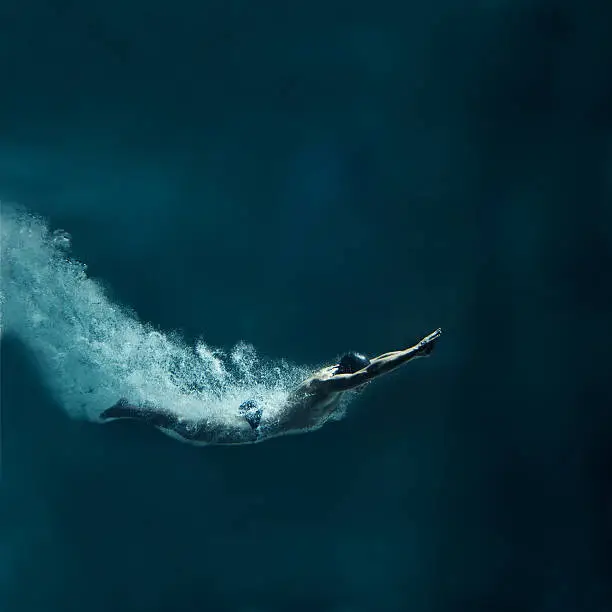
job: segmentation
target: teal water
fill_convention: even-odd
[[[147,2],[74,3],[69,0],[9,2],[0,6],[0,179],[2,276],[0,550],[0,610],[4,612],[491,612],[606,612],[612,607],[612,400],[609,382],[611,319],[610,41],[606,2],[528,2],[343,3]],[[237,448],[193,448],[136,423],[98,424],[96,415],[119,393],[154,398],[183,413],[225,409],[251,392],[281,396],[302,370],[333,361],[348,349],[375,354],[407,346],[438,326],[445,330],[435,354],[377,382],[353,400],[344,418],[313,433]],[[10,202],[44,221],[16,215]]]

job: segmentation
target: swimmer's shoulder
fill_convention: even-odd
[[[313,391],[324,384],[327,381],[333,377],[338,366],[327,366],[316,371],[300,385],[301,389]]]

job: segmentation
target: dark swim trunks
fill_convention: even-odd
[[[253,430],[257,429],[261,421],[263,410],[258,404],[255,400],[247,400],[240,405],[239,410],[239,414],[244,417]]]

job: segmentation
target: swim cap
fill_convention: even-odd
[[[363,354],[355,352],[349,352],[343,356],[340,360],[337,373],[341,374],[354,373],[366,367],[370,364],[370,360]]]

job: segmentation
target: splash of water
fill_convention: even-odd
[[[261,360],[252,346],[241,343],[227,354],[208,346],[202,341],[190,347],[174,333],[162,333],[150,325],[139,321],[135,313],[109,300],[101,286],[86,275],[86,266],[69,257],[70,236],[64,231],[50,232],[43,219],[11,206],[3,205],[0,214],[1,286],[0,291],[0,333],[13,334],[30,348],[51,391],[71,417],[97,421],[101,412],[122,398],[137,404],[146,403],[161,407],[187,418],[223,419],[247,399],[255,399],[265,404],[268,414],[280,409],[289,392],[306,376],[309,370],[283,361],[273,362]]]

